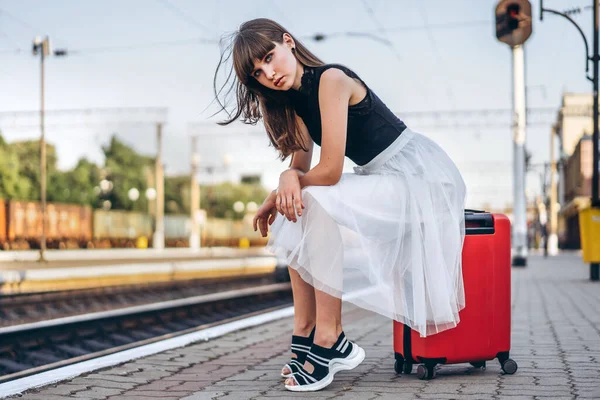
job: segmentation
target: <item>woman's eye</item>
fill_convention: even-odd
[[[268,54],[265,58],[266,63],[267,62],[270,62],[272,58],[272,54]],[[258,78],[260,75],[261,70],[258,70],[252,75],[256,78]]]

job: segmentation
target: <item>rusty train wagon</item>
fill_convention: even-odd
[[[71,204],[55,203],[48,203],[46,219],[46,244],[48,248],[62,249],[87,247],[91,240],[92,229],[91,220],[91,207]],[[11,200],[5,203],[6,237],[2,245],[4,249],[22,249],[39,248],[42,231],[42,223],[41,204],[37,202]]]
[[[150,245],[155,223],[153,216],[145,213],[116,210],[93,210],[88,206],[59,203],[48,203],[46,233],[48,248],[110,248],[137,247],[139,243]],[[13,250],[39,248],[41,235],[41,203],[32,201],[0,200],[0,250]],[[208,218],[201,228],[201,246],[243,246],[264,246],[268,240],[252,229],[252,216],[248,215],[242,220]],[[188,247],[191,230],[191,218],[186,215],[165,215],[164,219],[166,247]],[[138,243],[141,238],[147,239]]]

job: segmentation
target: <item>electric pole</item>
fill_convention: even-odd
[[[192,226],[191,233],[189,240],[189,246],[193,249],[199,249],[201,246],[201,240],[199,220],[198,221],[199,215],[198,215],[200,203],[200,189],[197,178],[199,157],[197,151],[197,136],[193,135],[191,139],[192,140],[191,161],[191,171],[190,182],[191,186],[190,191],[191,195],[190,214]]]
[[[153,249],[164,249],[164,240],[165,242],[164,232],[164,173],[162,161],[162,128],[163,124],[159,122],[156,126],[157,132],[156,131],[157,139],[157,153],[155,165],[156,187],[156,192],[157,196],[156,201],[156,225],[153,237]]]
[[[599,29],[598,0],[592,0],[593,4],[593,13],[592,17],[593,29],[593,53],[591,57],[589,55],[588,41],[580,26],[567,14],[551,9],[547,9],[543,7],[543,0],[540,0],[540,20],[543,20],[543,16],[544,12],[559,15],[570,21],[578,30],[585,44],[585,55],[586,75],[589,70],[589,61],[593,62],[593,76],[586,78],[591,81],[593,85],[593,133],[592,180],[591,207],[596,209],[600,208],[599,185],[599,166],[600,162],[599,157],[599,106],[598,92],[599,88],[599,63],[600,59],[599,52]],[[590,281],[596,281],[600,280],[600,259],[590,261]],[[594,242],[588,238],[589,244]]]
[[[45,134],[45,58],[51,54],[51,45],[49,37],[45,36],[44,38],[36,37],[33,41],[32,52],[34,56],[40,55],[40,189],[41,211],[41,228],[42,230],[40,240],[40,261],[45,261],[46,240],[47,220],[47,206],[46,201],[47,187],[47,160]],[[66,56],[67,50],[56,50],[53,55],[60,56]]]
[[[526,266],[528,254],[525,185],[525,153],[526,129],[525,68],[524,43],[532,33],[531,5],[528,0],[501,0],[495,9],[496,21],[496,36],[498,40],[509,45],[512,51],[513,109],[513,209],[512,236],[512,247],[513,253],[512,264],[516,266]]]

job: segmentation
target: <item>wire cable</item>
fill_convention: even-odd
[[[213,32],[203,24],[192,18],[186,13],[174,5],[168,0],[156,0],[169,9],[175,14],[177,15],[183,20],[194,26],[203,30],[208,33],[212,34]]]
[[[444,63],[435,38],[431,29],[429,28],[428,17],[424,4],[423,0],[417,0],[418,8],[424,22],[424,26],[428,37],[435,54],[440,64],[444,66]],[[448,84],[448,80],[443,80],[447,85],[447,93],[450,104],[456,104],[456,101],[452,87]]]

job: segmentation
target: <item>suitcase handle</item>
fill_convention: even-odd
[[[467,209],[465,211],[465,219],[466,235],[495,234],[495,229],[493,215],[490,213],[484,211]]]

